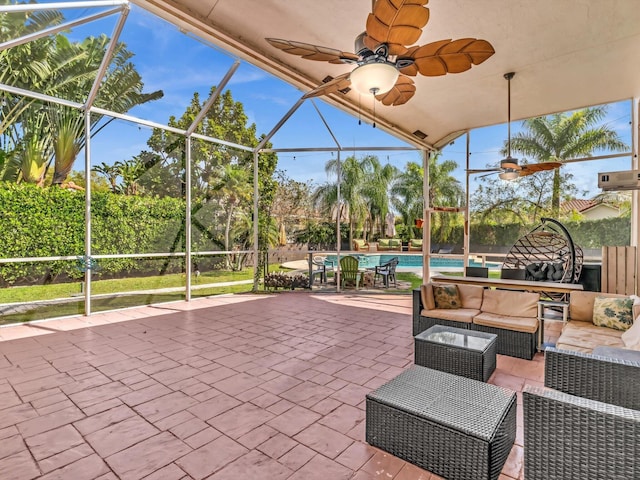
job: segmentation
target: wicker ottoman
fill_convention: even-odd
[[[516,433],[516,392],[459,376],[419,366],[414,366],[366,396],[366,441],[370,444],[429,471],[450,480],[494,480],[498,478],[514,442]]]
[[[415,364],[486,382],[494,371],[496,367],[496,343],[497,335],[488,333],[446,326],[435,325],[415,337]]]

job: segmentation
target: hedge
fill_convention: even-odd
[[[53,256],[84,256],[85,210],[84,193],[53,187],[43,189],[30,184],[0,183],[0,258],[46,257]],[[108,192],[94,192],[92,196],[92,254],[129,254],[184,251],[184,234],[185,202],[181,199],[118,195]],[[49,282],[54,280],[79,279],[84,275],[76,260],[45,262],[0,264],[0,286]],[[563,222],[577,244],[584,248],[599,248],[604,245],[629,245],[631,224],[629,217],[617,217],[594,221]],[[183,268],[183,259],[126,259],[101,259],[94,273],[104,277],[125,275],[135,271],[136,275],[148,273],[179,271]],[[471,224],[470,233],[473,248],[494,247],[509,248],[516,240],[534,227],[516,224],[502,225],[485,225]],[[210,248],[213,240],[194,228],[193,249]],[[314,230],[302,232],[311,237],[328,238],[333,226],[318,226],[322,234]],[[462,245],[463,228],[457,228],[452,232],[450,245]]]
[[[631,236],[631,221],[629,217],[615,217],[598,220],[569,221],[561,222],[569,232],[574,242],[584,249],[598,249],[605,245],[629,245]],[[498,247],[510,248],[519,238],[529,232],[538,225],[504,224],[498,225],[470,224],[470,239],[473,246],[488,252],[487,246],[494,250]],[[462,227],[458,227],[451,233],[450,245],[463,245],[463,232]],[[434,239],[431,243],[438,243]]]
[[[0,258],[40,257],[53,256],[84,256],[85,218],[85,204],[84,193],[55,187],[43,189],[29,184],[0,184]],[[92,254],[109,254],[170,252],[177,238],[176,252],[183,251],[183,233],[181,229],[185,215],[185,204],[183,200],[172,198],[152,198],[118,195],[107,192],[92,193]],[[49,262],[0,264],[0,285],[49,282],[58,277],[78,279],[84,276],[77,261],[55,261]],[[158,268],[159,263],[165,263],[166,259],[145,260],[124,258],[100,260],[96,274],[110,276],[134,270],[141,271]],[[171,269],[179,268],[174,260]]]

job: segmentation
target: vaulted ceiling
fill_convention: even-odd
[[[512,82],[512,119],[516,120],[636,97],[640,97],[640,6],[638,0],[431,0],[427,6],[430,10],[430,18],[417,44],[425,44],[439,40],[472,37],[488,40],[495,49],[495,54],[483,63],[461,73],[435,77],[414,77],[417,90],[413,98],[402,106],[376,105],[376,119],[378,126],[417,146],[442,146],[469,129],[501,123],[507,121],[507,86],[503,73],[514,71],[516,75]],[[305,92],[319,85],[328,75],[334,77],[352,70],[354,66],[306,60],[277,50],[264,40],[269,37],[293,40],[354,52],[354,38],[364,30],[366,18],[372,7],[372,0],[132,0],[137,4],[191,32],[274,74]],[[360,107],[371,114],[371,99],[361,100],[353,90],[345,94],[336,93],[326,97],[327,101],[356,115]],[[427,135],[423,140],[414,135],[415,130]]]

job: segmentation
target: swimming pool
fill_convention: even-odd
[[[396,256],[399,260],[398,267],[423,267],[423,256],[420,254],[405,254],[401,255],[389,253],[390,254],[352,254],[359,259],[359,266],[362,268],[371,268],[386,263]],[[430,267],[435,268],[462,268],[464,265],[464,260],[455,258],[439,258],[430,258]],[[490,262],[486,262],[486,267],[499,267],[501,263]],[[469,260],[469,266],[482,266],[482,263]],[[336,262],[336,256],[328,256],[326,260]]]

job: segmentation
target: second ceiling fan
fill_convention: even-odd
[[[515,76],[515,72],[509,72],[503,75],[508,83],[508,101],[507,105],[508,113],[508,129],[507,152],[507,157],[500,161],[500,166],[495,168],[483,169],[471,169],[466,172],[471,174],[484,173],[498,173],[500,178],[504,180],[511,180],[530,175],[541,171],[552,170],[561,166],[562,162],[547,162],[519,165],[518,160],[511,156],[511,131],[510,127],[511,121],[511,79]]]
[[[495,53],[491,44],[485,40],[472,38],[446,39],[420,46],[415,44],[422,34],[422,29],[429,20],[428,0],[375,0],[366,22],[366,30],[357,37],[355,43],[355,53],[295,41],[272,38],[266,39],[271,45],[287,53],[307,59],[338,64],[344,63],[358,65],[354,70],[330,80],[308,93],[307,97],[317,96],[346,91],[352,87],[361,94],[372,95],[385,105],[402,105],[412,98],[416,90],[414,82],[410,77],[418,75],[434,76],[463,72],[485,61]]]

